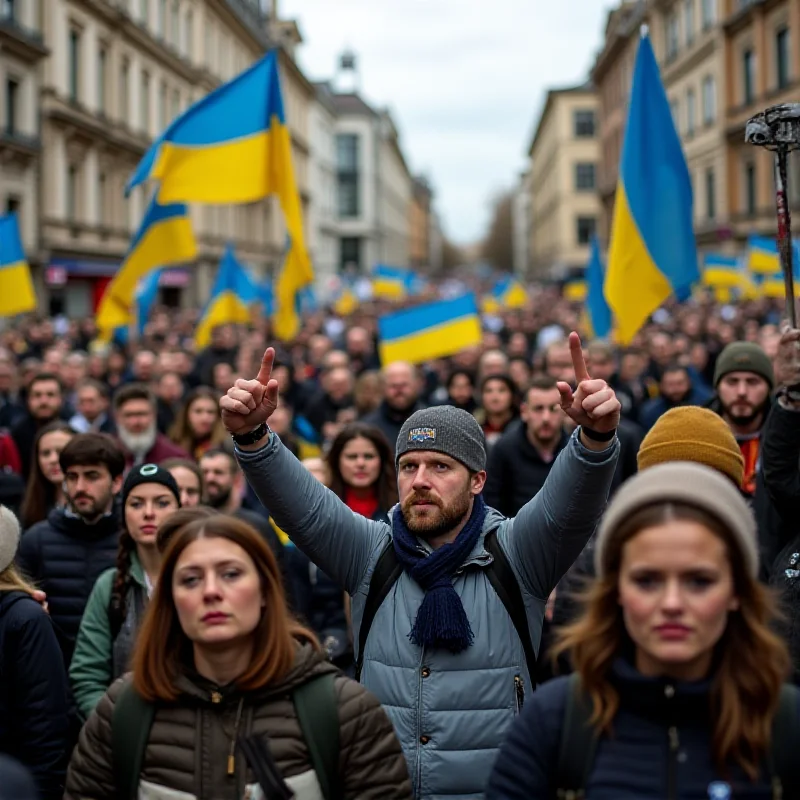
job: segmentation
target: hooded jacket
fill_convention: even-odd
[[[320,673],[337,670],[308,644],[298,645],[294,666],[279,683],[243,694],[232,684],[221,688],[189,670],[179,678],[180,696],[177,701],[157,707],[142,764],[140,789],[149,797],[183,797],[201,800],[247,797],[245,793],[256,781],[241,752],[236,752],[234,776],[226,775],[232,737],[265,736],[276,765],[298,800],[323,800],[289,693]],[[376,699],[355,682],[339,674],[335,681],[340,727],[340,774],[344,797],[365,800],[410,800],[411,789],[403,756],[392,726]],[[118,800],[112,770],[111,723],[115,703],[129,675],[113,684],[87,722],[69,766],[64,800]],[[238,732],[236,728],[237,710],[243,698],[242,711]]]
[[[117,515],[113,512],[104,516],[92,525],[66,509],[53,509],[45,520],[32,526],[22,537],[16,560],[21,570],[47,594],[50,616],[56,628],[66,665],[70,663],[81,619],[92,588],[101,574],[115,564],[120,526]]]
[[[408,638],[424,596],[422,588],[403,571],[375,615],[364,653],[362,682],[383,704],[396,729],[406,756],[416,798],[481,798],[492,766],[507,729],[524,703],[524,687],[530,684],[523,648],[510,617],[484,571],[493,558],[484,546],[485,535],[493,530],[517,578],[524,603],[533,646],[538,650],[547,597],[589,539],[604,509],[620,448],[616,439],[602,452],[591,451],[582,446],[576,432],[557,458],[541,491],[512,520],[489,508],[478,542],[464,561],[452,584],[461,599],[475,638],[472,646],[457,655],[441,650],[420,648]],[[317,481],[272,435],[265,447],[249,452],[236,451],[245,476],[282,530],[321,569],[352,596],[353,639],[357,646],[369,585],[377,560],[393,536],[391,524],[368,520],[352,511],[333,493]]]
[[[30,772],[35,782],[40,800],[61,800],[69,736],[69,694],[66,673],[61,660],[58,642],[50,619],[41,606],[24,592],[0,592],[0,752],[14,757]],[[3,782],[6,776],[0,767]]]

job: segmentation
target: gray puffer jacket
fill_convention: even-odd
[[[403,572],[376,614],[365,649],[362,683],[382,702],[398,733],[408,764],[416,797],[428,800],[481,797],[503,738],[525,699],[519,688],[530,685],[521,642],[503,605],[483,570],[493,559],[484,546],[485,535],[496,528],[498,540],[515,572],[522,592],[534,647],[538,649],[547,597],[588,541],[605,507],[619,452],[616,439],[601,453],[586,449],[575,434],[556,460],[543,489],[511,520],[489,509],[480,539],[463,564],[453,586],[460,596],[475,637],[472,647],[459,654],[421,648],[410,641],[409,633],[425,593],[412,578]],[[392,536],[392,526],[357,515],[311,475],[273,435],[260,451],[236,452],[247,479],[281,529],[321,569],[351,594],[354,641],[358,640],[369,584],[377,560]]]

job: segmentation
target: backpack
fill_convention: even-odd
[[[342,800],[343,792],[339,779],[339,726],[338,705],[334,687],[335,673],[325,673],[296,688],[291,694],[301,731],[309,752],[311,765],[315,772],[325,800]],[[137,800],[142,764],[157,706],[145,701],[129,683],[123,689],[114,706],[111,729],[112,758],[115,786],[119,800]],[[271,758],[261,736],[240,742],[246,758],[266,794],[275,779],[262,778],[254,762],[256,757]]]
[[[484,541],[485,548],[493,556],[493,561],[483,570],[509,615],[522,644],[532,688],[535,688],[537,658],[531,637],[521,590],[512,568],[498,541],[495,529],[486,534]],[[355,667],[355,679],[359,681],[363,666],[366,641],[377,611],[404,570],[396,556],[393,543],[391,539],[379,557],[370,581],[359,637],[358,656]]]
[[[592,699],[581,689],[579,675],[573,673],[569,678],[568,694],[562,724],[556,778],[557,800],[585,800],[585,787],[593,766],[598,737],[590,722],[593,711]],[[798,700],[795,688],[790,685],[784,685],[781,690],[779,706],[773,721],[772,743],[766,761],[772,780],[772,800],[779,800],[800,797],[800,780],[796,775],[794,746],[800,738],[800,726],[797,711]]]

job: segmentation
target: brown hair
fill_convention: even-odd
[[[114,394],[113,401],[113,408],[118,411],[126,403],[132,400],[146,400],[155,412],[157,406],[156,397],[150,388],[145,383],[131,383],[123,386]]]
[[[70,440],[60,454],[59,461],[62,470],[65,474],[68,469],[74,466],[105,466],[113,479],[122,475],[125,468],[125,455],[119,443],[110,434],[89,432],[77,434]]]
[[[253,561],[260,578],[265,607],[260,621],[252,634],[254,640],[253,659],[245,673],[236,680],[237,687],[244,691],[251,691],[280,680],[290,669],[294,663],[296,639],[307,640],[319,649],[319,644],[313,633],[295,621],[288,610],[279,568],[272,551],[252,526],[229,515],[217,514],[190,522],[175,532],[164,554],[158,581],[145,613],[133,659],[133,686],[146,701],[175,701],[180,694],[178,678],[191,661],[191,643],[181,628],[174,602],[172,584],[176,565],[181,554],[191,543],[204,538],[223,538],[240,546]]]
[[[209,440],[212,447],[226,441],[228,437],[220,416],[218,393],[208,387],[200,386],[190,391],[184,401],[169,432],[169,438],[187,452],[192,453],[200,442],[196,439],[189,423],[189,411],[192,405],[199,399],[205,399],[212,402],[217,410],[217,418],[212,429]]]
[[[711,689],[712,755],[717,767],[723,774],[730,763],[735,762],[754,780],[758,778],[760,764],[770,745],[772,721],[778,705],[781,687],[789,672],[790,662],[786,645],[769,627],[777,615],[774,598],[765,587],[749,575],[741,551],[730,532],[715,518],[700,509],[678,503],[666,502],[638,510],[613,533],[606,546],[604,557],[605,576],[593,583],[582,595],[583,613],[577,620],[562,630],[553,649],[553,658],[568,652],[584,690],[590,695],[593,705],[592,725],[608,734],[619,706],[619,698],[608,677],[612,662],[632,643],[625,628],[618,600],[620,568],[625,544],[643,530],[671,520],[686,520],[700,523],[725,542],[731,566],[734,590],[740,607],[729,615],[725,631],[716,648]]]
[[[208,506],[198,505],[193,507],[181,508],[175,511],[166,518],[158,528],[156,536],[156,544],[159,551],[163,555],[175,534],[186,525],[200,519],[207,519],[213,516],[218,516],[220,512]],[[163,467],[166,462],[162,462]]]

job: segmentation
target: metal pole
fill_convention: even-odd
[[[786,316],[792,328],[797,328],[797,318],[794,288],[793,261],[793,247],[791,231],[791,217],[787,195],[787,177],[788,147],[783,144],[778,146],[775,157],[776,173],[777,235],[777,242],[784,279],[786,296],[785,300]]]

